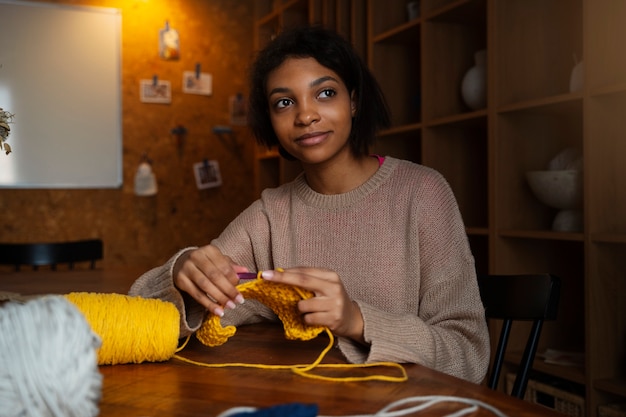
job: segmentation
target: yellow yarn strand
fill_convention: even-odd
[[[326,327],[325,330],[329,337],[329,343],[314,362],[310,364],[282,365],[255,364],[249,363],[206,363],[192,360],[177,354],[174,355],[174,358],[193,365],[211,368],[242,367],[247,368],[254,368],[270,370],[289,370],[301,376],[314,379],[345,382],[366,381],[375,380],[393,382],[405,382],[408,378],[406,371],[402,365],[392,362],[381,362],[358,364],[321,364],[322,360],[334,345],[334,338],[331,331]],[[372,375],[357,377],[336,377],[319,375],[310,373],[314,368],[339,369],[369,368],[373,367],[386,367],[395,368],[400,371],[400,376],[376,375]],[[187,339],[178,351],[182,350],[189,340],[190,336]]]
[[[278,365],[239,363],[220,363],[214,364],[195,361],[176,354],[174,357],[182,361],[199,366],[216,368],[233,367],[243,367],[275,370],[286,369],[305,377],[316,379],[334,381],[362,381],[375,380],[397,382],[403,382],[408,379],[405,369],[399,364],[391,362],[382,362],[362,364],[320,364],[325,356],[332,348],[334,344],[334,338],[331,331],[327,327],[306,325],[302,320],[297,308],[297,301],[310,298],[314,294],[300,288],[278,283],[268,282],[262,279],[260,270],[256,280],[239,285],[238,288],[244,297],[255,298],[273,310],[283,323],[287,340],[311,340],[325,331],[329,338],[329,343],[313,363],[306,365]],[[196,333],[196,337],[204,344],[208,346],[217,346],[222,344],[235,334],[236,330],[235,326],[222,327],[219,316],[213,315],[207,319]],[[333,368],[338,369],[367,368],[372,367],[392,367],[400,370],[401,376],[373,375],[358,377],[335,377],[319,375],[310,372],[316,368]],[[177,352],[183,349],[190,337],[184,343]]]
[[[179,313],[174,304],[156,299],[148,299],[118,294],[80,293],[71,293],[64,296],[82,312],[94,332],[99,335],[102,341],[102,345],[98,351],[98,364],[102,365],[127,363],[158,362],[168,360],[173,357],[177,349],[179,333]]]

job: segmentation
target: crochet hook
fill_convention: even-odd
[[[255,272],[240,272],[242,273],[237,273],[238,278],[241,280],[252,280],[257,278],[257,273]]]

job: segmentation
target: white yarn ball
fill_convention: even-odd
[[[97,349],[102,341],[92,330],[84,316],[74,305],[62,296],[46,296],[23,303],[11,302],[0,306],[0,417],[91,417],[97,415],[102,386],[102,376],[99,372],[97,362]]]

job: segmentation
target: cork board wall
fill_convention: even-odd
[[[212,131],[215,126],[230,125],[229,97],[247,91],[247,70],[252,55],[253,0],[177,0],[67,0],[58,3],[117,8],[122,11],[122,83],[123,185],[118,189],[0,189],[0,240],[6,242],[38,242],[92,238],[101,238],[104,242],[104,266],[150,268],[163,262],[183,247],[206,244],[252,201],[254,195],[251,163],[254,146],[245,126],[232,126],[233,135],[217,135]],[[150,197],[139,197],[134,194],[134,176],[144,154],[150,158],[158,184],[158,193]],[[167,104],[141,102],[139,87],[141,80],[154,77],[171,82],[171,102]],[[192,165],[205,160],[218,160],[223,184],[215,188],[197,189]],[[213,87],[211,96],[183,93],[183,71],[194,71],[197,65],[212,76]],[[166,23],[179,33],[181,55],[175,60],[164,60],[159,56],[158,35]],[[188,133],[180,144],[171,129],[183,125]],[[0,162],[12,156],[1,154]]]

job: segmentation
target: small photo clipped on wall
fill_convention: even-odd
[[[206,160],[194,164],[193,167],[196,183],[198,189],[206,189],[221,186],[222,182],[218,161],[216,160]]]
[[[140,101],[146,103],[159,103],[166,104],[171,103],[171,84],[169,81],[159,80],[154,78],[151,80],[145,79],[140,81]]]
[[[193,71],[183,71],[183,93],[192,94],[205,95],[209,96],[212,95],[212,75],[207,73],[197,73]]]

